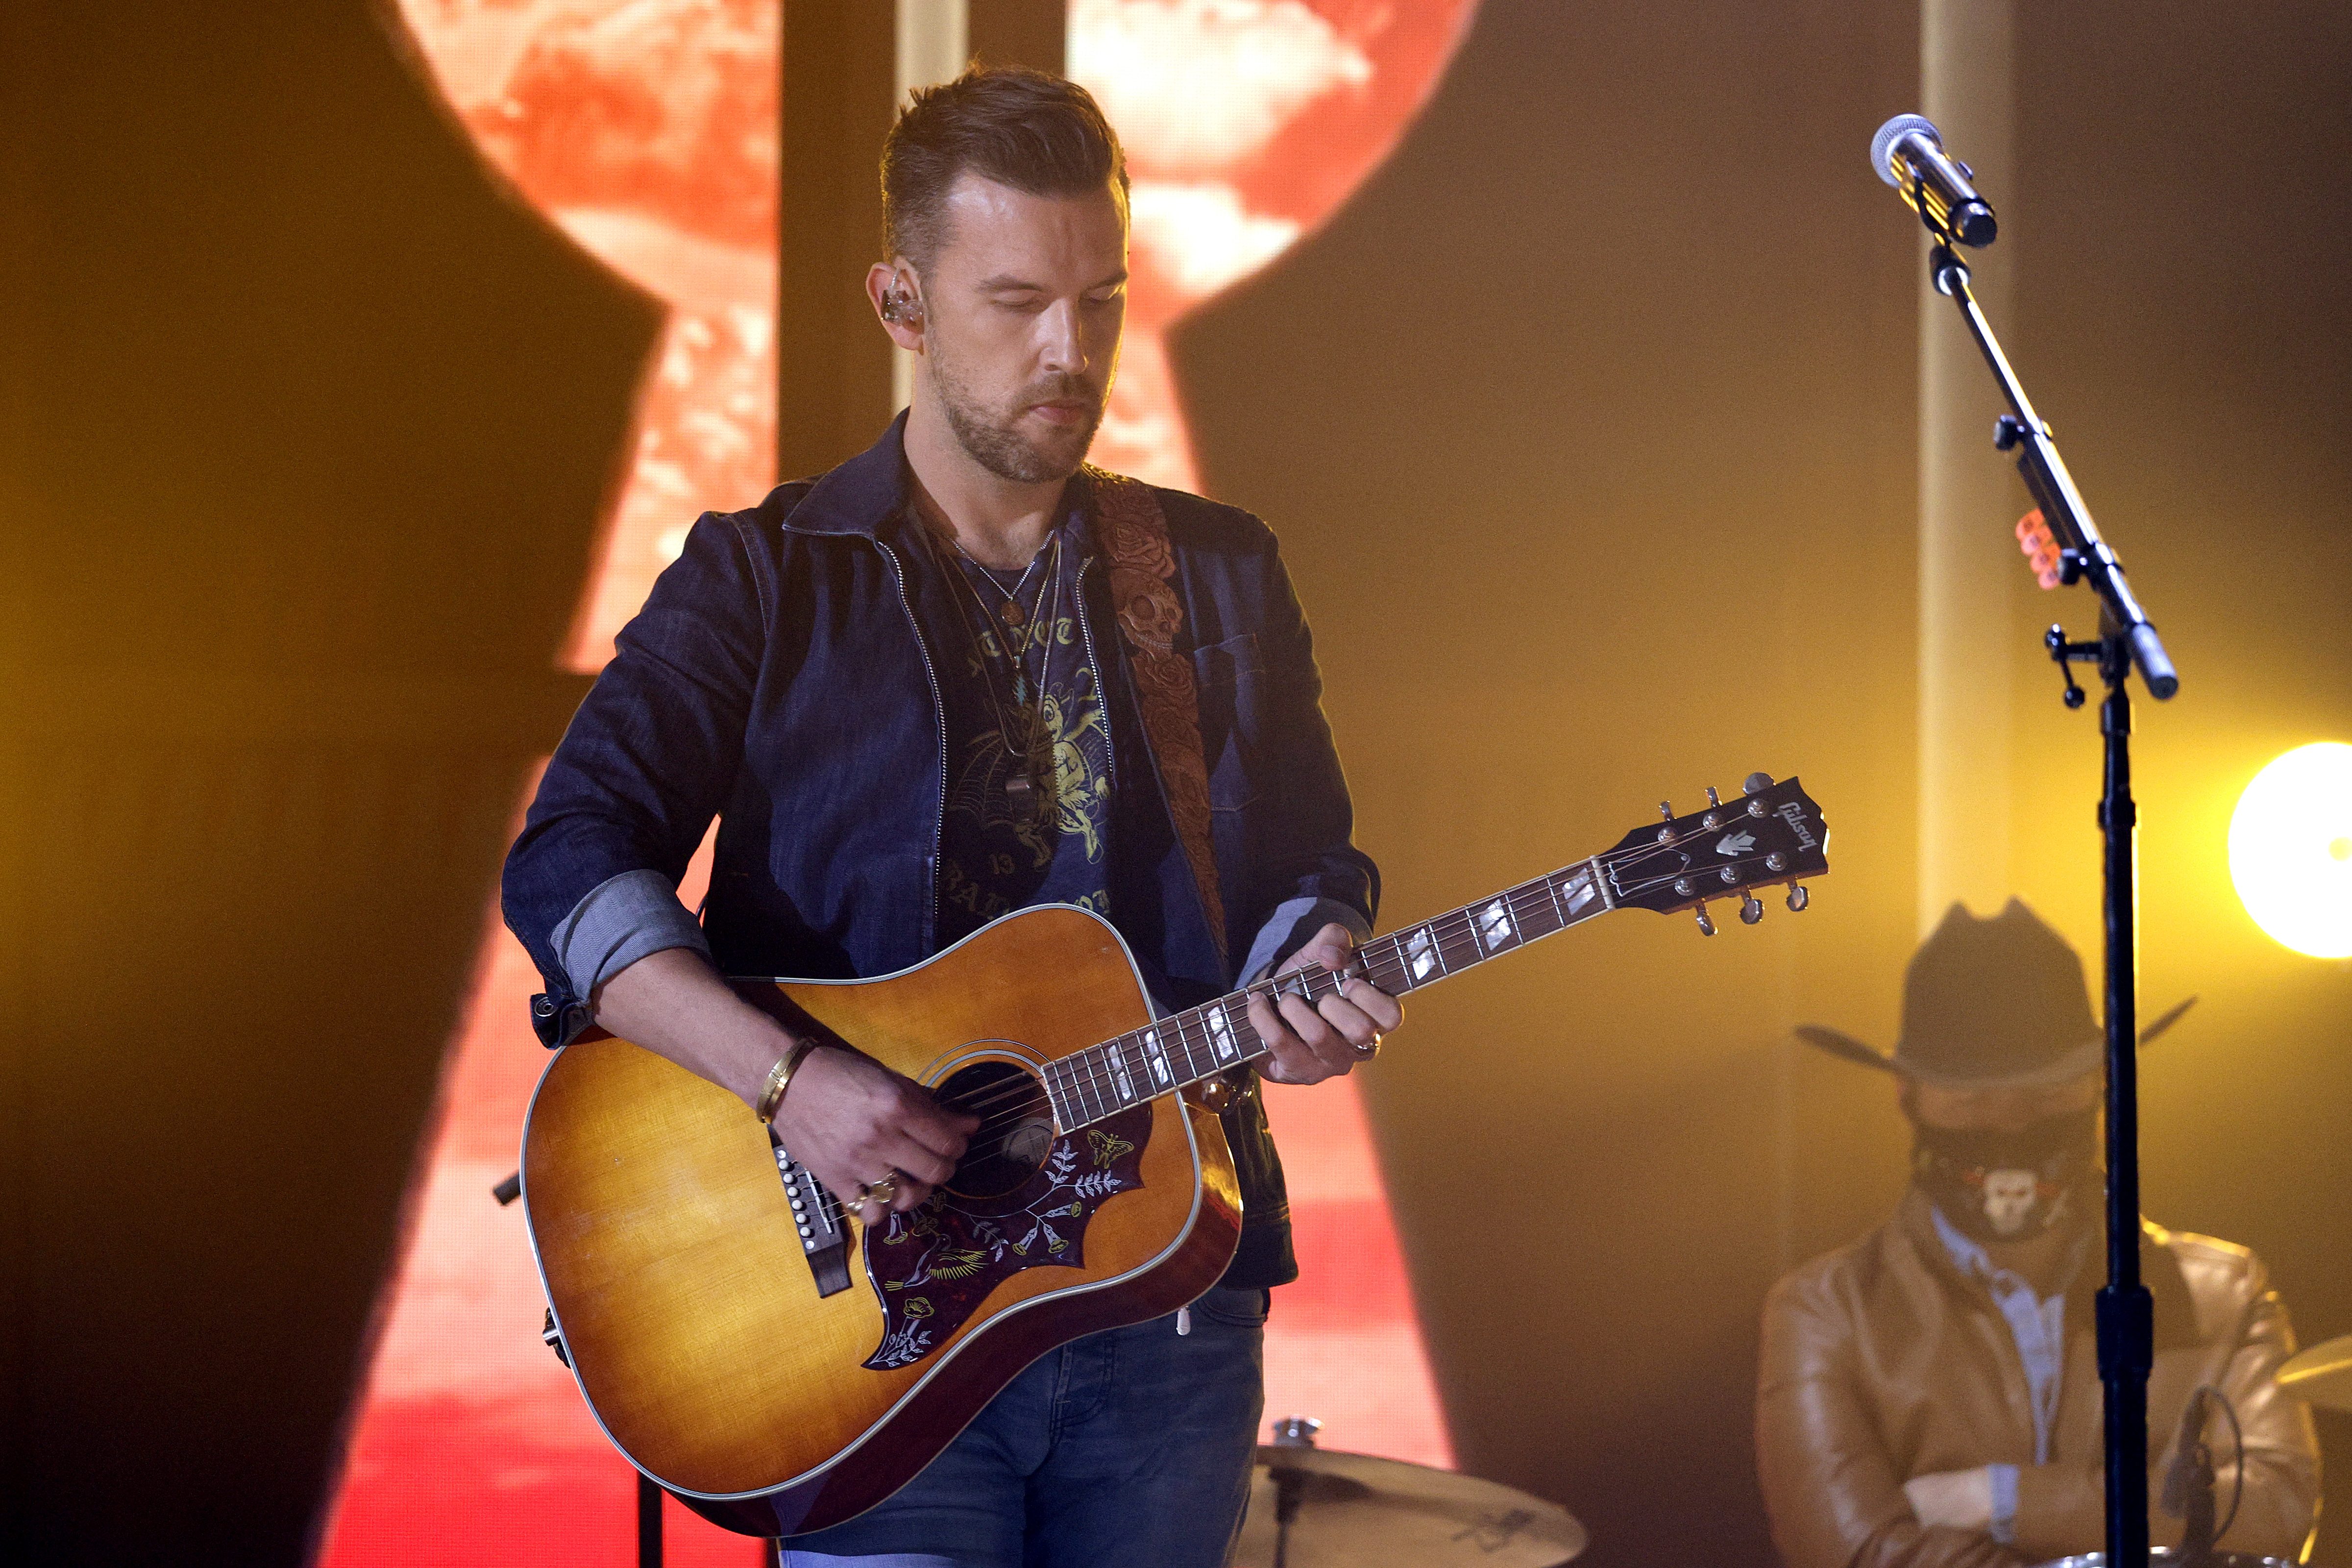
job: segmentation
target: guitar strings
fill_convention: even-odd
[[[1557,899],[1556,879],[1590,862],[1612,868],[1650,857],[1721,830],[1720,826],[1690,830],[1659,843],[1602,852],[1587,861],[1534,879],[1498,894],[1516,922],[1524,916],[1518,905],[1522,899]],[[1050,1113],[1052,1106],[1050,1086],[1040,1077],[1033,1079],[1024,1074],[1014,1083],[956,1103],[958,1109],[985,1113],[975,1136],[1009,1116],[1016,1118],[1033,1099],[1045,1098]],[[1442,956],[1444,948],[1461,936],[1475,933],[1479,910],[1497,900],[1492,899],[1449,911],[1408,931],[1426,931]],[[1189,1058],[1192,1047],[1184,1031],[1188,1028],[1203,1026],[1208,1010],[1220,1007],[1238,997],[1265,994],[1251,986],[1160,1022],[1162,1029],[1173,1028]],[[1670,883],[1685,873],[1686,868],[1678,868],[1673,872],[1654,877],[1620,889],[1622,893],[1636,893]],[[1391,933],[1383,939],[1391,950],[1383,956],[1402,969],[1404,959],[1399,933]],[[1096,1090],[1108,1088],[1092,1061],[1087,1062],[1087,1083]],[[968,1146],[967,1158],[977,1149],[983,1155],[1002,1151],[1010,1136],[986,1147]],[[1073,1061],[1114,1042],[1105,1041],[1057,1060]],[[1310,1002],[1319,1000],[1312,994],[1313,984],[1321,976],[1310,976],[1305,983]],[[1742,858],[1727,863],[1742,868],[1758,858]],[[1076,1124],[1069,1131],[1088,1124],[1098,1117]],[[1249,1053],[1252,1058],[1262,1053],[1263,1040],[1258,1041],[1261,1050]],[[1753,885],[1736,884],[1745,892]],[[1370,943],[1358,952],[1369,953]],[[1727,897],[1732,887],[1727,885],[1723,891]],[[1492,955],[1481,951],[1478,959]]]
[[[1477,913],[1482,905],[1471,905],[1445,913],[1426,923],[1425,928],[1441,951],[1463,935],[1474,933]],[[1505,901],[1515,921],[1524,918],[1523,900],[1557,900],[1556,879],[1562,872],[1555,872],[1522,884],[1496,897]],[[972,1111],[991,1110],[1011,1097],[1025,1101],[1033,1098],[1040,1086],[1024,1077],[1020,1082],[968,1100],[958,1100],[958,1108]],[[1255,986],[1161,1021],[1162,1029],[1172,1028],[1190,1057],[1192,1045],[1184,1031],[1201,1027],[1204,1020],[1197,1016],[1238,996],[1259,994]],[[1664,844],[1655,844],[1627,850],[1612,851],[1592,858],[1612,866],[1653,855],[1718,830],[1699,829],[1678,837]],[[1403,968],[1403,953],[1395,932],[1383,939],[1391,950],[1384,955],[1373,955],[1376,963],[1381,956]],[[1101,1090],[1108,1088],[1091,1061],[1087,1064],[1088,1086]],[[1672,878],[1661,876],[1635,885],[1630,891],[1636,891],[1669,881]],[[984,1119],[981,1128],[975,1130],[975,1137],[1003,1115],[1012,1113],[1002,1111]],[[1322,976],[1313,976],[1307,982],[1310,994],[1307,1000],[1320,1000],[1311,995],[1312,984]],[[1086,1056],[1084,1050],[1059,1060],[1071,1061]],[[1105,1041],[1086,1049],[1095,1050],[1113,1042]],[[1369,942],[1360,952],[1370,953]],[[1494,899],[1482,901],[1490,906]],[[1482,951],[1478,957],[1489,956]]]
[[[975,1142],[968,1146],[966,1158],[992,1156],[1009,1147],[1011,1131],[990,1142],[980,1142],[981,1136],[1010,1117],[1017,1123],[1036,1099],[1045,1098],[1049,1112],[1052,1103],[1040,1077],[1036,1081],[1026,1078],[969,1100],[955,1100],[956,1108],[967,1110],[991,1110],[972,1136]],[[1205,1014],[1235,997],[1265,994],[1254,986],[1160,1021],[1162,1032],[1173,1032],[1189,1059],[1194,1047],[1186,1031],[1199,1028],[1205,1033]],[[1556,899],[1556,890],[1551,884],[1554,873],[1507,890],[1500,896],[1509,903],[1515,919],[1522,917],[1519,902],[1531,899]],[[1436,941],[1444,945],[1471,929],[1475,907],[1452,912],[1428,923]],[[1360,952],[1367,953],[1374,964],[1384,960],[1403,970],[1402,952],[1392,936],[1381,940],[1393,949],[1385,954],[1371,954],[1370,942]],[[1098,1074],[1092,1062],[1086,1063],[1088,1087],[1107,1090],[1109,1085]],[[1309,975],[1305,983],[1310,1002],[1320,999],[1311,994],[1315,983],[1330,977],[1328,973]],[[1066,1062],[1080,1059],[1087,1054],[1083,1051],[1057,1059]],[[1263,1053],[1263,1038],[1257,1041],[1258,1048],[1248,1053],[1251,1059]],[[1096,1116],[1067,1130],[1073,1131],[1103,1118]],[[1009,1099],[1021,1102],[1000,1110]],[[1111,1043],[1107,1041],[1087,1049],[1093,1050]],[[1339,994],[1337,985],[1325,994]],[[1120,1110],[1131,1108],[1123,1103]]]

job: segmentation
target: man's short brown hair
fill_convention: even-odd
[[[1024,68],[971,68],[951,81],[915,91],[886,141],[881,166],[886,257],[905,256],[926,274],[946,236],[946,198],[958,175],[967,172],[1034,195],[1079,195],[1111,187],[1124,208],[1129,181],[1119,142],[1096,101],[1084,88],[1061,78]]]

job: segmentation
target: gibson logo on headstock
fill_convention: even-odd
[[[1801,848],[1809,850],[1816,847],[1819,842],[1806,823],[1801,807],[1794,802],[1789,802],[1777,808],[1775,815],[1786,821],[1796,837]]]

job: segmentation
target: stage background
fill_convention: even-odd
[[[1203,484],[1275,521],[1316,624],[1333,714],[1393,925],[1559,863],[1752,768],[1802,773],[1837,833],[1813,910],[1703,942],[1685,921],[1608,920],[1424,998],[1364,1086],[1460,1466],[1560,1499],[1594,1527],[1593,1563],[1768,1562],[1748,1433],[1757,1301],[1778,1271],[1874,1224],[1900,1184],[1904,1140],[1884,1084],[1787,1042],[1806,1019],[1890,1042],[1913,929],[1917,238],[1862,156],[1871,128],[1916,101],[1917,38],[1908,10],[1856,0],[1627,7],[1487,0],[1429,110],[1332,225],[1175,331],[1171,354]],[[579,689],[557,673],[662,314],[497,190],[360,0],[209,12],[38,0],[0,13],[0,994],[5,995],[8,1528],[33,1562],[295,1563],[321,1512],[446,1046],[473,979],[480,917],[516,795]],[[2244,779],[2290,744],[2352,736],[2351,360],[2342,206],[2352,20],[2326,4],[2158,11],[2103,0],[2021,16],[2016,170],[1987,170],[2017,276],[2011,348],[2187,672],[2179,700],[2140,708],[2147,1005],[2205,998],[2147,1062],[2147,1209],[2261,1250],[2309,1340],[2352,1330],[2350,972],[2270,944],[2229,892],[2221,832]],[[2034,634],[2082,599],[2018,593],[2009,768],[2014,886],[2095,952],[2095,722],[2060,709]]]

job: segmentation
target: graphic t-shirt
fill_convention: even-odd
[[[953,607],[950,625],[929,628],[948,731],[947,795],[939,872],[940,942],[942,947],[1016,908],[1063,901],[1109,914],[1110,747],[1105,707],[1081,626],[1079,578],[1088,544],[1084,515],[1074,507],[1024,572],[992,573],[926,530],[924,552]]]

